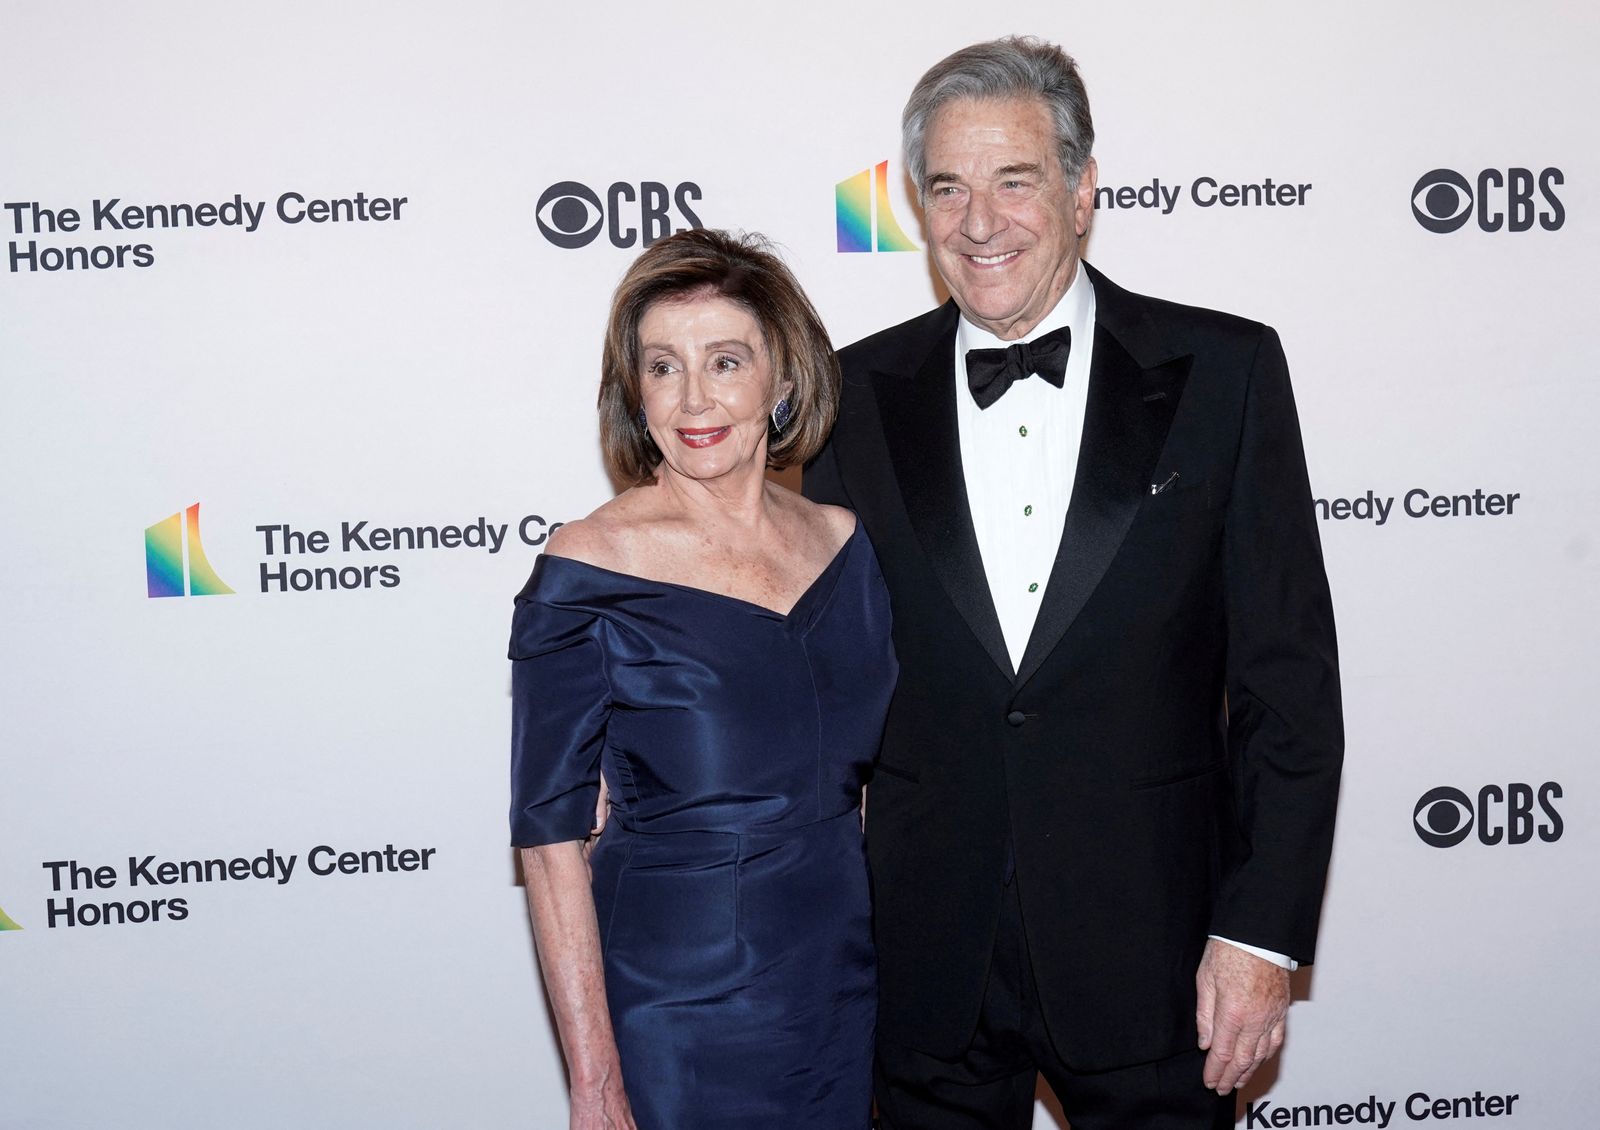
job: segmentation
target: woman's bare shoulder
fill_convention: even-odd
[[[637,495],[636,488],[611,499],[585,518],[565,523],[551,534],[546,552],[554,556],[568,558],[601,568],[619,572],[630,572],[640,550],[640,543],[652,516],[649,503]]]
[[[813,504],[820,510],[836,545],[841,545],[851,537],[858,523],[857,515],[851,510],[831,504]]]
[[[814,531],[814,536],[829,543],[833,550],[837,550],[848,540],[855,530],[857,518],[854,512],[839,506],[814,502],[786,488],[772,484],[772,489],[777,492],[776,499],[809,528]]]
[[[547,556],[565,558],[605,568],[614,568],[615,551],[603,525],[592,517],[584,519],[574,520],[561,525],[549,535],[545,550]]]

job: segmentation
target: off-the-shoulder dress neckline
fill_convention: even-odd
[[[749,608],[782,620],[789,620],[842,562],[863,531],[859,516],[850,534],[813,580],[797,597],[786,613],[759,603],[701,587],[653,578],[606,568],[576,559],[546,552],[540,556],[540,563],[559,562],[585,570],[629,581],[671,589]]]

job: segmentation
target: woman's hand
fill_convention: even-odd
[[[570,1095],[570,1130],[637,1130],[619,1072],[612,1071],[596,1083],[587,1085],[574,1085]]]

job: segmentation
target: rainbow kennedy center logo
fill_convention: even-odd
[[[894,216],[889,199],[888,160],[884,161],[836,184],[836,201],[837,251],[841,253],[915,251],[920,249],[905,233]]]
[[[23,928],[7,915],[1,907],[0,909],[0,932],[21,930]]]
[[[387,525],[368,519],[342,521],[336,531],[277,522],[253,524],[266,559],[259,562],[260,593],[292,593],[393,589],[401,583],[401,564],[390,561],[374,564],[336,559],[322,563],[328,553],[386,555],[400,552],[471,549],[494,554],[517,542],[536,549],[563,523],[535,514],[527,514],[518,522],[491,522],[482,514],[473,521],[447,524]],[[147,595],[151,598],[232,594],[236,591],[221,579],[207,558],[201,539],[199,502],[145,528]],[[310,567],[296,568],[293,558],[308,554]]]
[[[201,540],[199,514],[201,505],[197,502],[145,529],[147,589],[149,598],[233,594],[234,590],[221,580],[206,557]]]

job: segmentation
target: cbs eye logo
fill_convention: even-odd
[[[1421,176],[1412,190],[1411,207],[1415,220],[1426,230],[1443,235],[1458,230],[1475,217],[1479,228],[1486,232],[1527,232],[1536,222],[1546,230],[1555,231],[1564,225],[1565,211],[1553,188],[1564,183],[1562,170],[1550,166],[1536,175],[1527,168],[1487,169],[1480,171],[1473,182],[1452,169],[1435,169]],[[1535,187],[1543,202],[1535,201]]]
[[[1427,791],[1417,800],[1413,813],[1413,827],[1421,841],[1435,848],[1449,848],[1460,844],[1476,831],[1478,841],[1486,846],[1527,844],[1536,836],[1546,843],[1560,839],[1565,825],[1553,802],[1564,794],[1558,782],[1546,782],[1536,788],[1526,783],[1482,786],[1475,798],[1456,788],[1444,785]],[[1540,812],[1536,821],[1534,808],[1536,801]]]
[[[579,249],[593,242],[604,228],[613,246],[627,249],[639,244],[646,247],[674,231],[672,214],[674,209],[687,226],[675,230],[704,227],[689,202],[702,200],[701,188],[692,182],[681,182],[671,190],[661,182],[615,182],[608,187],[604,198],[581,182],[565,181],[553,184],[542,193],[535,208],[535,222],[547,241],[563,249]]]

